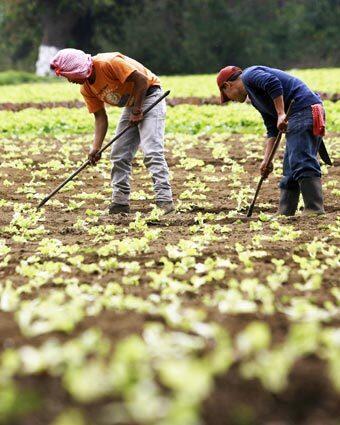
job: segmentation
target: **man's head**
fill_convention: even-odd
[[[219,88],[221,96],[221,103],[225,103],[231,100],[239,102],[245,102],[247,95],[242,79],[241,80],[242,69],[238,67],[234,66],[228,66],[221,69],[217,77],[217,84]]]
[[[84,84],[87,78],[89,78],[92,72],[93,67],[93,63],[91,55],[87,54],[81,50],[68,48],[60,50],[54,57],[50,63],[51,70],[54,70],[57,76],[61,75],[68,79],[68,81],[73,83],[80,84]]]

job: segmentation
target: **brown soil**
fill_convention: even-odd
[[[47,102],[30,102],[14,103],[8,102],[0,103],[0,111],[10,111],[17,112],[29,108],[33,108],[41,110],[48,108],[62,107],[67,108],[80,108],[85,107],[84,102],[77,100],[71,101]],[[217,96],[205,97],[196,97],[193,96],[189,97],[173,97],[167,99],[167,104],[172,107],[175,106],[185,104],[201,106],[202,105],[220,105],[220,98]],[[318,92],[322,100],[329,100],[333,102],[336,102],[340,100],[340,93],[334,93]]]
[[[313,355],[299,361],[292,370],[288,388],[277,396],[265,390],[257,380],[245,381],[239,376],[237,363],[226,374],[217,378],[215,389],[202,406],[204,425],[336,425],[340,416],[340,404],[339,399],[328,378],[324,363]],[[229,181],[221,180],[228,175],[220,169],[224,161],[213,159],[202,138],[201,144],[187,151],[188,157],[199,158],[215,166],[215,176],[219,177],[219,182],[205,182],[210,190],[206,195],[212,206],[195,208],[191,211],[174,214],[163,221],[161,237],[154,242],[150,253],[140,255],[135,258],[142,266],[151,259],[156,261],[155,270],[159,269],[158,259],[166,253],[164,245],[177,243],[180,239],[190,237],[189,228],[194,223],[197,212],[227,212],[235,208],[235,201],[228,196],[230,190]],[[41,397],[41,406],[33,413],[12,422],[13,425],[47,425],[63,408],[78,406],[63,389],[59,380],[44,374],[17,380],[21,388],[33,390]],[[162,319],[145,314],[104,311],[97,316],[83,319],[71,335],[52,334],[63,342],[94,325],[100,328],[113,345],[125,336],[141,332],[145,321]],[[86,209],[106,209],[109,203],[109,194],[106,201],[88,200],[79,210],[68,212],[47,204],[45,228],[49,231],[48,237],[60,239],[64,244],[78,243],[87,246],[96,246],[89,235],[72,227],[78,218],[84,218]],[[234,315],[221,314],[217,309],[207,308],[208,318],[221,324],[233,336],[254,320],[265,320],[270,326],[275,344],[283,340],[291,323],[283,314],[276,313],[268,317],[260,314]],[[335,244],[336,240],[328,235],[327,225],[334,224],[339,210],[339,202],[326,187],[325,194],[325,206],[327,214],[323,219],[300,217],[289,221],[303,232],[298,242],[308,242],[315,236],[328,238],[328,243]],[[249,221],[241,214],[238,223],[236,218],[225,219],[218,224],[228,224],[234,231],[228,234],[225,240],[210,244],[205,250],[202,258],[215,255],[226,256],[232,261],[237,258],[234,248],[236,241],[246,246],[254,235],[249,229]],[[0,313],[0,347],[18,347],[27,344],[39,345],[52,335],[41,336],[28,339],[21,334],[11,313]],[[24,279],[14,271],[19,260],[35,253],[36,243],[22,244],[11,242],[7,235],[3,234],[12,249],[12,257],[8,267],[0,271],[0,280],[10,279],[18,286]],[[31,180],[30,170],[1,169],[6,173],[6,178],[14,182],[14,186],[6,187],[0,182],[1,198],[17,202],[27,202],[26,197],[16,191]],[[174,177],[172,182],[175,199],[183,192],[190,172],[203,179],[203,175],[199,167],[189,172],[179,167],[179,159],[169,152],[167,158]],[[261,249],[268,250],[273,257],[283,258],[292,269],[296,266],[291,257],[297,241],[280,241],[274,244],[267,240]],[[230,147],[230,157],[238,161],[248,157],[250,152],[262,152],[262,146],[239,140],[239,136],[234,136],[224,142]],[[272,176],[264,186],[259,197],[259,203],[269,203],[261,211],[273,213],[277,207],[278,191],[277,187],[278,177]],[[103,193],[110,185],[95,169],[83,171],[80,179],[89,193]],[[256,260],[255,272],[250,275],[238,270],[229,272],[227,278],[257,277],[262,280],[273,269],[269,256]],[[183,301],[190,306],[202,306],[202,297],[223,286],[222,282],[214,282],[210,285],[204,285],[198,295],[184,294]],[[319,306],[332,297],[324,290],[333,285],[336,278],[331,269],[325,272],[323,289],[312,294]],[[152,195],[150,178],[143,179],[147,174],[137,161],[133,169],[142,172],[134,175],[133,190],[144,190]],[[246,171],[242,176],[242,183],[255,186],[254,178],[258,173],[259,159],[248,159],[243,165]],[[50,139],[49,151],[35,158],[34,169],[53,158],[62,158],[57,141]],[[142,271],[141,285],[129,287],[125,291],[145,298],[153,291],[148,286],[148,280]],[[100,223],[114,223],[122,230],[134,218],[130,215],[126,217],[101,217]],[[91,424],[96,424],[96,416],[103,403],[81,406]],[[62,179],[58,172],[51,171],[52,178],[39,191],[49,193]],[[101,279],[95,275],[91,276],[91,283],[98,281],[102,284],[106,282],[120,279],[122,273],[114,270]],[[8,225],[13,213],[12,208],[4,207],[0,217],[0,226]],[[149,201],[132,201],[132,212],[150,210]],[[340,179],[339,162],[329,172],[324,181]],[[57,199],[66,203],[77,191],[58,193]],[[285,286],[283,295],[294,294],[292,278]],[[89,275],[80,273],[76,276],[83,282],[89,281]],[[86,258],[86,262],[97,261],[91,255]],[[328,326],[338,326],[340,321],[334,320]],[[124,233],[118,231],[117,237],[125,237]],[[22,141],[21,152],[26,148]],[[269,229],[265,224],[264,235]],[[191,199],[192,206],[198,202]],[[133,260],[127,256],[123,261]],[[62,172],[72,172],[71,168]],[[254,215],[260,210],[256,207]]]

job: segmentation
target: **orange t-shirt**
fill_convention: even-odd
[[[134,102],[134,98],[132,95],[135,83],[126,81],[129,76],[136,70],[140,72],[148,78],[148,87],[155,85],[160,85],[160,79],[140,63],[118,52],[106,53],[98,54],[93,57],[93,64],[95,69],[96,77],[95,82],[91,85],[87,80],[82,86],[80,91],[86,103],[88,109],[90,113],[96,112],[104,107],[104,103],[120,107],[129,106],[133,106]]]

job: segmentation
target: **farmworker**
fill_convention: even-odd
[[[174,207],[169,179],[169,171],[164,154],[164,137],[166,110],[166,104],[164,99],[151,110],[144,119],[142,110],[152,104],[163,93],[159,78],[140,63],[118,52],[108,53],[103,53],[92,56],[80,50],[68,48],[59,51],[52,60],[50,65],[57,75],[65,77],[69,82],[81,85],[80,91],[86,103],[89,113],[94,113],[95,123],[94,140],[88,156],[90,163],[94,166],[100,159],[99,150],[101,149],[108,127],[108,119],[105,108],[105,103],[124,108],[117,127],[117,133],[131,123],[135,124],[113,144],[110,158],[112,163],[111,180],[113,189],[112,198],[112,203],[109,208],[109,214],[129,213],[130,209],[129,204],[131,164],[139,145],[143,151],[145,164],[152,176],[156,198],[156,205],[166,213],[173,211]]]
[[[283,176],[279,185],[280,189],[279,214],[289,216],[294,215],[297,209],[299,198],[301,192],[304,201],[305,213],[324,214],[324,210],[321,177],[321,171],[317,156],[318,150],[323,160],[329,165],[330,161],[322,138],[325,132],[325,114],[321,99],[300,80],[280,70],[264,66],[252,66],[243,70],[236,66],[228,66],[220,70],[217,76],[217,84],[219,88],[221,97],[221,104],[230,101],[245,102],[248,95],[252,104],[261,114],[267,130],[267,139],[264,156],[260,169],[261,175],[266,179],[273,169],[273,163],[266,165],[276,137],[280,130],[286,133],[286,145],[283,164]],[[292,99],[295,99],[288,124],[285,113]]]

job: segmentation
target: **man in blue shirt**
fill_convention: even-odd
[[[268,158],[279,130],[286,132],[286,146],[283,167],[283,176],[280,183],[280,194],[279,213],[288,216],[295,214],[301,192],[305,207],[305,211],[320,214],[324,213],[321,179],[321,171],[317,156],[324,132],[324,112],[321,99],[300,80],[280,70],[263,66],[253,66],[243,70],[234,66],[227,66],[221,70],[217,77],[217,82],[221,95],[221,104],[229,101],[244,102],[248,96],[252,104],[261,114],[267,130],[267,141],[265,149],[264,159],[260,167],[261,175],[266,178],[273,169],[273,165],[268,163]],[[289,123],[287,123],[285,112],[293,98],[295,102],[292,107]]]

